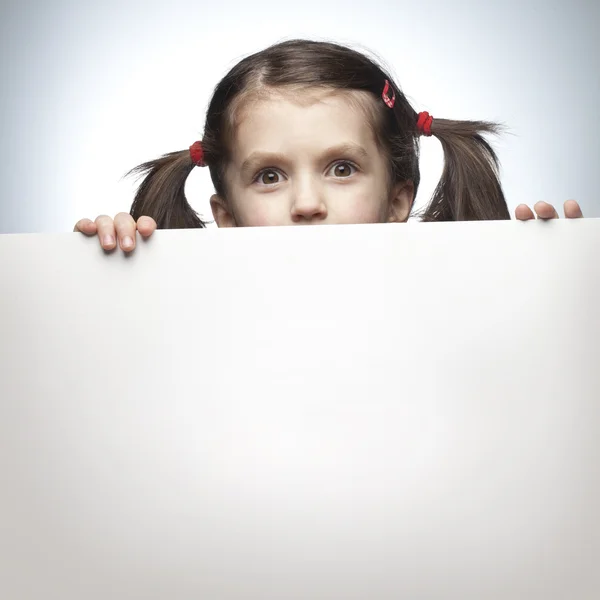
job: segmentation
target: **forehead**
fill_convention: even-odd
[[[376,110],[374,101],[367,92],[341,90],[304,90],[274,91],[247,98],[238,112],[233,133],[233,159],[241,159],[257,149],[273,152],[285,152],[295,149],[307,152],[346,143],[358,144],[368,149],[376,144],[374,125]]]

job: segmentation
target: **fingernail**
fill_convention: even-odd
[[[125,248],[129,248],[133,246],[133,240],[131,237],[127,236],[123,238],[122,242],[122,246]]]
[[[103,239],[103,245],[106,246],[110,246],[114,244],[114,238],[110,235],[106,235]]]

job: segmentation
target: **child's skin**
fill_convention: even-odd
[[[239,118],[234,134],[231,159],[225,174],[228,200],[213,194],[210,201],[214,219],[219,227],[300,225],[405,222],[409,216],[414,197],[412,181],[407,181],[390,186],[387,168],[387,158],[379,147],[359,102],[349,103],[344,96],[352,92],[305,91],[301,100],[275,94],[252,103]],[[127,213],[118,213],[114,220],[104,214],[94,220],[80,219],[73,230],[89,235],[98,235],[102,247],[108,251],[118,246],[125,252],[134,251],[136,228],[143,237],[151,236],[157,226],[153,218],[141,216],[137,222]],[[520,205],[515,212],[516,219],[523,221],[539,218],[545,220],[559,217],[551,203],[537,202],[533,210],[526,205]],[[579,218],[583,215],[577,202],[570,200],[563,205],[566,218]]]

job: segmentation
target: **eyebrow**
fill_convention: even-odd
[[[262,165],[287,164],[289,161],[284,154],[278,153],[256,151],[243,161],[240,170],[241,176],[245,178],[251,175]],[[345,143],[335,146],[329,147],[322,152],[319,158],[320,161],[328,161],[337,158],[354,157],[365,160],[369,158],[369,154],[362,146],[352,143]]]

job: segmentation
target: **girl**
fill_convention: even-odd
[[[206,227],[200,217],[190,208],[184,193],[186,179],[195,166],[208,166],[216,192],[209,201],[218,227],[246,226],[404,222],[410,217],[419,184],[419,136],[436,136],[444,150],[444,170],[428,207],[419,215],[423,221],[510,219],[499,178],[497,157],[483,134],[497,134],[498,126],[488,122],[433,119],[427,112],[416,113],[389,74],[364,54],[333,43],[298,40],[276,44],[239,62],[217,86],[207,112],[203,139],[184,151],[174,152],[138,166],[131,172],[144,176],[129,214],[121,213],[113,220],[106,216],[78,221],[74,230],[99,237],[102,247],[108,250],[118,245],[126,252],[134,250],[136,228],[142,236],[149,236],[157,228],[183,228]],[[552,206],[539,202],[534,208],[541,219],[559,217]],[[578,203],[571,201],[564,204],[566,217],[582,217]],[[532,209],[522,205],[517,208],[516,217],[521,220],[535,219]]]

